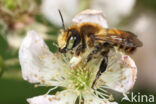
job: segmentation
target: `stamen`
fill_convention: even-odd
[[[79,104],[81,104],[81,99],[82,101],[81,95],[80,93],[79,98]]]
[[[58,48],[59,47],[57,43],[53,42],[52,45]]]
[[[106,94],[106,93],[98,91],[99,90],[94,91],[99,94],[97,95],[101,94],[100,95],[107,97],[108,97],[110,96]]]
[[[97,91],[98,96],[100,99],[102,98],[104,100],[107,99],[100,92]],[[101,97],[101,98],[100,97]]]
[[[56,87],[49,89],[47,93],[46,92],[47,96],[49,93],[57,88],[58,88],[58,86],[54,86]]]
[[[101,88],[97,88],[100,90],[106,93],[108,93],[108,91],[107,91],[100,87]]]

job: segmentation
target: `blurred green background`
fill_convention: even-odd
[[[138,78],[134,87],[132,91],[136,93],[139,92],[143,95],[155,95],[155,101],[153,104],[156,104],[156,76],[155,78],[156,69],[155,65],[156,61],[156,29],[155,31],[156,25],[156,0],[128,0],[126,2],[130,1],[134,3],[131,5],[131,10],[127,9],[127,13],[122,13],[122,10],[129,6],[120,9],[120,4],[122,4],[124,0],[117,0],[119,4],[113,4],[112,0],[108,4],[109,0],[103,0],[108,1],[100,4],[96,3],[101,0],[73,0],[70,4],[67,2],[72,0],[52,1],[48,3],[52,5],[49,10],[45,9],[45,5],[44,0],[0,0],[0,104],[27,104],[26,99],[35,96],[43,94],[47,92],[49,88],[41,87],[35,88],[34,85],[27,82],[22,79],[21,71],[18,58],[18,49],[23,38],[26,34],[26,31],[30,30],[34,30],[38,32],[44,39],[47,44],[52,52],[56,52],[57,48],[51,44],[54,42],[56,43],[58,33],[61,27],[61,23],[60,18],[56,18],[55,16],[59,16],[57,9],[61,9],[63,15],[65,15],[65,21],[66,25],[71,25],[71,18],[77,13],[83,10],[88,8],[92,8],[101,7],[111,27],[128,30],[138,34],[138,36],[143,42],[144,46],[140,49],[138,49],[136,53],[132,56],[136,62],[138,69]],[[125,101],[120,104],[151,104],[153,103],[137,103],[139,102],[133,103]],[[74,8],[68,8],[70,5],[76,5]],[[111,5],[116,5],[115,7],[113,6],[110,10]],[[128,5],[125,1],[123,5]],[[117,101],[120,102],[120,99],[117,98]],[[48,16],[52,13],[52,17]],[[110,17],[116,17],[114,18],[108,18]],[[72,9],[73,11],[68,9]],[[114,10],[116,10],[114,14]],[[60,7],[59,2],[61,5]],[[56,14],[53,13],[56,12]]]

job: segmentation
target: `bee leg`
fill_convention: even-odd
[[[110,51],[106,51],[102,53],[102,54],[104,58],[101,63],[99,69],[99,71],[97,72],[95,80],[93,82],[92,87],[94,90],[94,86],[97,80],[98,78],[99,80],[99,78],[103,72],[105,72],[107,67],[108,61],[108,52]]]
[[[82,40],[82,44],[77,47],[76,52],[76,56],[79,56],[81,52],[84,52],[86,47],[86,44],[83,36]]]
[[[91,60],[93,56],[102,50],[102,45],[100,44],[98,45],[97,45],[93,51],[88,55],[86,64]]]
[[[85,48],[82,44],[78,46],[76,50],[76,56],[79,56],[81,52],[83,52]]]

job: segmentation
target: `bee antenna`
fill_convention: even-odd
[[[61,19],[62,23],[62,27],[65,32],[65,26],[62,14],[60,10],[61,9],[58,9]]]

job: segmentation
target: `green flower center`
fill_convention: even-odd
[[[87,68],[82,68],[82,66],[79,66],[79,67],[75,69],[71,69],[70,73],[69,71],[70,75],[69,73],[69,78],[71,82],[72,88],[73,86],[75,90],[76,89],[80,91],[82,91],[87,90],[91,88],[93,78],[92,80],[93,73],[92,75],[91,71]]]

